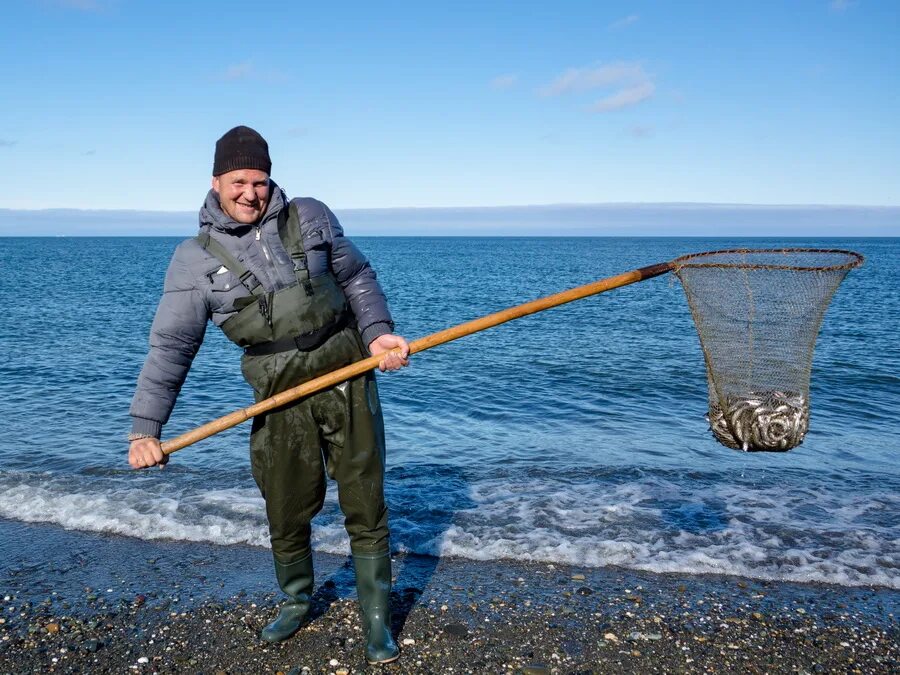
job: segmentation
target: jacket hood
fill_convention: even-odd
[[[262,225],[278,217],[278,215],[287,203],[287,198],[284,192],[275,182],[270,179],[270,200],[265,213],[258,223],[251,224],[239,223],[235,221],[222,210],[218,193],[214,190],[210,189],[199,212],[199,224],[201,230],[214,230],[240,236],[258,225]]]

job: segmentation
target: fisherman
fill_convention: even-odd
[[[257,401],[369,355],[383,355],[378,368],[393,371],[408,364],[409,347],[405,339],[395,334],[385,296],[368,261],[346,236],[330,208],[313,198],[289,199],[270,177],[271,165],[267,142],[252,128],[238,126],[225,133],[216,143],[211,189],[199,213],[199,236],[182,242],[174,251],[150,335],[150,350],[141,372],[130,411],[133,420],[128,459],[134,469],[167,463],[158,441],[210,320],[243,350],[241,369]],[[266,503],[276,580],[288,597],[277,618],[260,632],[263,641],[285,641],[298,630],[309,612],[313,587],[310,521],[323,507],[327,474],[338,482],[340,504],[351,543],[362,621],[367,636],[366,657],[370,663],[387,663],[399,657],[399,650],[391,634],[389,599],[391,580],[388,521],[383,489],[385,452],[383,422],[374,374],[368,373],[253,419],[250,440],[251,471]]]

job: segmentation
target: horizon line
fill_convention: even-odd
[[[533,204],[512,204],[481,206],[393,206],[371,207],[332,207],[335,211],[386,211],[463,210],[520,209],[600,207],[620,208],[625,207],[639,208],[656,207],[688,208],[695,207],[713,207],[759,209],[775,208],[780,209],[899,209],[900,204],[874,204],[774,203],[718,202],[662,201],[658,202],[560,202]],[[71,207],[53,207],[21,208],[0,206],[0,211],[14,211],[34,213],[47,212],[94,212],[151,214],[173,214],[194,213],[197,209],[162,210],[158,209],[91,208]]]

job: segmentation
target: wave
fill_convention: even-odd
[[[900,512],[899,492],[882,485],[880,490],[829,491],[808,485],[802,488],[789,484],[742,485],[658,475],[634,474],[601,480],[522,481],[502,477],[466,482],[443,481],[425,473],[409,472],[390,481],[392,541],[397,549],[414,553],[484,560],[507,559],[560,563],[592,567],[616,566],[653,572],[733,574],[751,578],[900,589],[900,537],[891,515]],[[0,474],[0,517],[21,521],[53,523],[69,529],[117,534],[138,538],[269,546],[263,503],[255,488],[198,489],[151,481],[137,486],[94,477],[28,473]],[[316,550],[344,555],[350,551],[334,489],[315,522],[313,544]]]

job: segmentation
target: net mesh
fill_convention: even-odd
[[[809,427],[809,384],[815,340],[831,298],[849,270],[862,264],[864,257],[851,251],[816,249],[734,249],[683,256],[673,261],[673,270],[683,284],[699,336],[706,363],[709,397],[708,419],[713,436],[725,446],[746,451],[785,451],[800,445]]]

